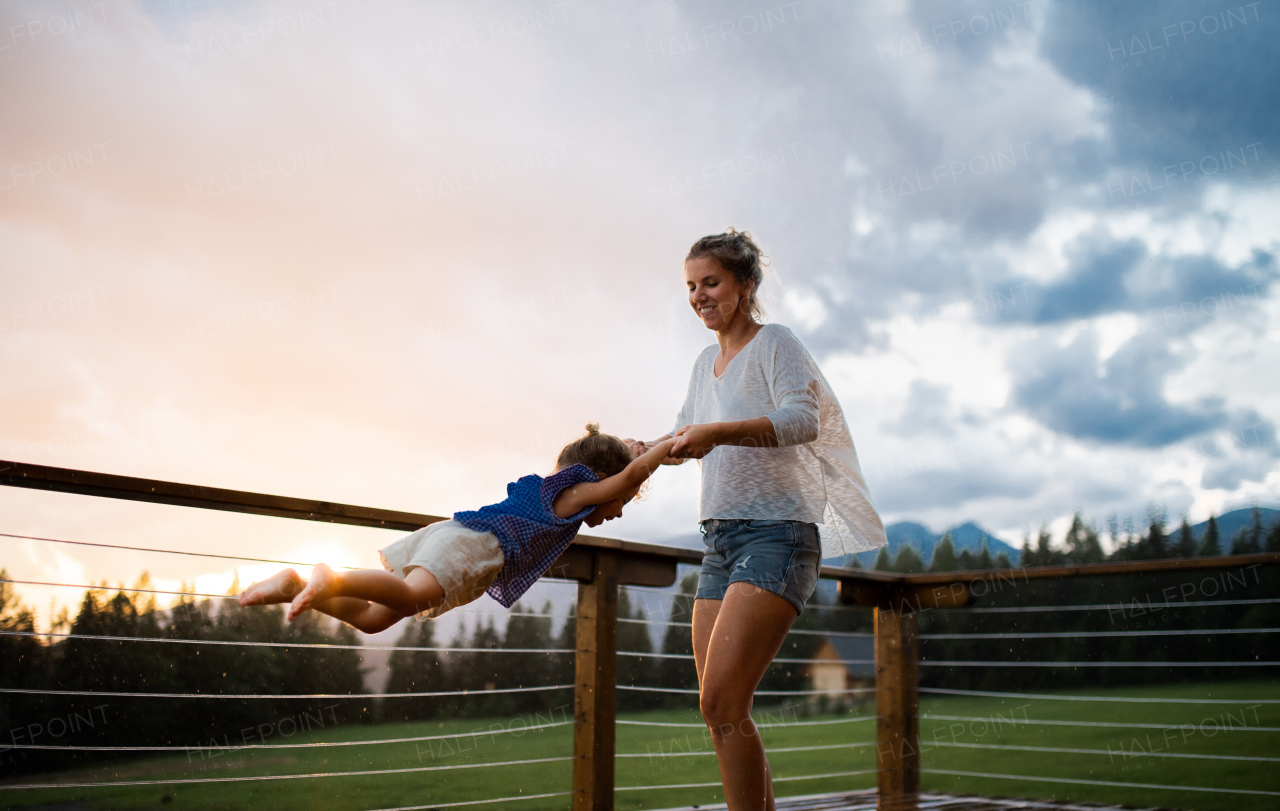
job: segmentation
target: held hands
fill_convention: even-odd
[[[718,424],[705,424],[689,425],[679,429],[675,433],[675,443],[669,452],[668,456],[681,461],[686,458],[701,459],[720,443],[718,433]]]
[[[673,438],[669,436],[657,440],[647,441],[649,442],[628,438],[623,440],[632,454],[633,459],[638,458],[653,449],[665,442],[672,442]],[[670,452],[662,459],[661,464],[666,465],[678,465],[684,462],[684,458],[676,458]]]

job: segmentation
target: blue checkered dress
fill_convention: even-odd
[[[599,481],[599,476],[585,465],[577,464],[565,468],[546,478],[532,474],[507,485],[507,500],[477,510],[454,513],[454,519],[471,530],[494,533],[504,553],[504,566],[486,593],[508,609],[548,570],[559,555],[570,545],[584,520],[595,507],[591,506],[566,519],[557,518],[552,508],[553,500],[561,490],[578,483]]]

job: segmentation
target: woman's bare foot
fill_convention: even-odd
[[[258,605],[291,602],[307,584],[292,568],[282,571],[268,579],[255,583],[246,589],[239,597],[239,604],[244,607]]]
[[[318,563],[313,569],[311,578],[306,583],[304,588],[292,601],[286,615],[289,622],[293,622],[301,613],[314,607],[316,603],[322,602],[336,596],[337,584],[337,578],[329,567],[322,563]]]

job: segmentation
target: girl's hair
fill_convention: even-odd
[[[590,423],[585,426],[587,435],[570,443],[563,448],[557,460],[557,469],[562,469],[574,464],[583,464],[590,468],[603,479],[618,474],[632,462],[632,455],[626,444],[616,436],[600,433],[598,424]]]
[[[763,280],[763,269],[769,262],[748,231],[736,231],[731,226],[726,233],[705,236],[695,242],[689,252],[686,261],[710,255],[725,270],[732,274],[740,285],[752,284],[748,302],[752,317],[761,321],[765,314],[757,296]]]

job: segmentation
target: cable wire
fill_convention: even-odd
[[[1012,724],[1062,726],[1076,726],[1109,728],[1164,729],[1174,729],[1186,725],[1125,722],[1064,721],[1058,720],[1001,718],[995,719],[980,717],[944,715],[943,714],[920,714],[920,720],[982,721],[993,725],[1007,723]],[[1280,727],[1245,726],[1237,727],[1233,725],[1219,731],[1280,732]]]
[[[1012,775],[981,772],[970,772],[939,769],[929,769],[921,771],[931,774],[945,774],[958,776],[1002,779],[1023,780],[1031,782],[1051,782],[1084,785],[1131,788],[1138,788],[1177,791],[1194,791],[1216,793],[1241,794],[1269,796],[1280,796],[1280,792],[1260,790],[1219,788],[1188,786],[1173,786],[1157,784],[1135,783],[1035,776]]]
[[[195,778],[107,782],[89,782],[38,784],[0,784],[0,790],[68,789],[94,787],[122,787],[152,785],[166,785],[241,782],[356,776],[414,773],[447,770],[520,765],[575,760],[574,756],[470,764],[457,764],[448,766],[414,767],[391,769],[302,774],[244,776],[212,778]]]
[[[1247,605],[1280,603],[1280,598],[1263,598],[1259,599],[1215,600],[1137,604],[1136,609],[1134,603],[1124,604],[1098,604],[1047,606],[979,607],[972,608],[962,607],[951,609],[934,609],[938,610],[954,610],[969,613],[1014,613],[1023,612],[1030,613],[1054,611],[1093,611],[1102,610],[1132,612],[1141,609],[1144,613],[1171,608],[1217,606]]]
[[[876,688],[843,688],[838,690],[825,689],[803,690],[756,690],[753,695],[761,696],[806,695],[831,694],[851,694],[874,693]],[[697,695],[701,692],[696,688],[669,688],[618,684],[615,689],[643,692],[653,692]]]
[[[1196,629],[1124,631],[1091,631],[1085,632],[1091,637],[1177,636],[1186,635],[1273,633],[1280,633],[1280,628],[1246,628],[1244,629]],[[917,637],[923,640],[949,640],[994,639],[1069,638],[1079,637],[1082,632],[1078,631],[1046,632],[1015,632],[935,634],[922,634]]]
[[[1022,699],[1026,698],[1050,700],[1137,703],[1204,704],[1280,704],[1280,699],[1258,699],[1254,700],[1232,699],[1205,699],[1097,696],[1076,696],[1006,692],[979,691],[941,688],[919,687],[917,692],[956,695],[1010,698]]]
[[[576,791],[569,791],[526,795],[520,795],[498,798],[446,803],[432,803],[428,805],[410,806],[385,809],[378,809],[375,811],[428,811],[432,809],[465,806],[522,800],[566,796],[580,793]]]
[[[277,564],[281,565],[310,567],[317,564],[293,561],[275,560],[213,553],[193,552],[156,548],[119,545],[94,542],[78,541],[0,532],[0,537],[73,545],[107,548],[129,551],[135,551],[181,555]],[[360,567],[334,565],[333,568],[352,569],[359,569]]]
[[[1095,661],[1012,661],[922,660],[917,663],[921,666],[971,667],[1163,667],[1271,667],[1280,666],[1280,661],[1238,661],[1216,662],[1174,661],[1137,662]]]
[[[60,583],[30,580],[0,579],[0,583],[53,587],[72,588],[96,591],[107,591],[154,594],[227,600],[238,600],[236,595],[215,594],[117,586]],[[790,629],[788,635],[806,635],[874,638],[874,634],[863,632],[848,632],[796,629]],[[692,627],[692,623],[620,617],[616,620],[621,623],[683,627]],[[576,615],[564,613],[518,612],[502,612],[508,616],[573,619]],[[459,608],[451,610],[458,613],[466,613],[492,617],[498,612]]]
[[[279,647],[344,650],[471,653],[558,653],[576,653],[576,649],[540,648],[481,648],[459,647],[426,647],[347,644],[239,641],[235,640],[197,640],[162,637],[143,637],[73,634],[42,632],[0,631],[0,636],[37,637],[50,637],[74,640],[148,642],[176,644],[253,647]]]
[[[232,751],[263,749],[318,748],[409,743],[501,734],[508,734],[571,725],[575,721],[562,721],[501,730],[477,730],[470,732],[388,739],[300,743],[221,745],[214,743],[207,745],[200,744],[183,746],[102,746],[18,744],[4,745],[4,749],[25,749],[55,751],[157,752]]]
[[[1034,752],[1076,754],[1092,754],[1113,756],[1118,754],[1113,750],[1026,746],[1020,745],[982,744],[938,741],[922,743],[922,749],[930,746]],[[1280,758],[1260,756],[1239,756],[1165,752],[1161,751],[1130,750],[1126,751],[1122,749],[1119,754],[1124,757],[1159,757],[1237,761],[1275,762],[1280,763]]]
[[[400,693],[299,694],[230,694],[196,693],[132,692],[98,691],[76,691],[18,688],[0,688],[0,694],[13,694],[79,696],[86,697],[98,696],[130,698],[213,699],[355,699],[459,696],[471,696],[506,693],[546,691],[574,688],[572,684],[507,688],[497,688],[490,690],[433,691]]]
[[[755,723],[756,729],[799,727],[863,722],[876,720],[874,716],[815,721],[802,721],[775,723]],[[614,724],[621,725],[692,728],[706,728],[706,723],[658,722],[627,720],[617,719]]]
[[[845,743],[825,745],[773,748],[764,749],[768,754],[781,753],[867,747],[874,746],[876,742],[861,742],[857,743]],[[642,758],[665,757],[701,756],[717,754],[713,750],[699,750],[687,752],[630,753],[616,753],[615,758]]]
[[[181,596],[199,597],[213,599],[237,600],[237,596],[229,595],[222,595],[153,589],[101,586],[78,584],[69,584],[27,580],[0,579],[0,583],[57,587],[75,588],[96,591],[108,591],[159,594]]]

